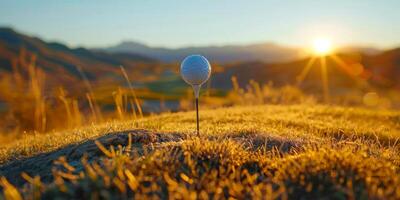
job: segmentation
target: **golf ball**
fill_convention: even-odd
[[[207,59],[203,56],[199,55],[192,55],[188,56],[182,61],[180,70],[182,78],[184,79],[184,81],[191,85],[201,85],[206,82],[209,78],[211,74],[211,66]]]

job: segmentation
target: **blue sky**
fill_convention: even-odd
[[[315,37],[328,37],[337,45],[355,45],[374,46],[386,48],[400,46],[400,0],[338,0],[334,1],[314,0],[275,0],[254,1],[215,0],[179,1],[167,0],[163,1],[151,0],[124,1],[96,0],[44,0],[40,1],[2,0],[0,4],[0,26],[10,26],[20,31],[49,40],[62,42],[72,46],[101,47],[115,44],[125,40],[131,40],[145,43],[154,46],[178,47],[188,46],[236,44],[246,44],[262,42],[273,42],[286,45],[297,46],[308,46]]]

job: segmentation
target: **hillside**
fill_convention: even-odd
[[[365,59],[363,63],[368,66],[371,66],[373,73],[377,76],[374,76],[374,81],[382,85],[387,87],[391,87],[396,86],[394,87],[400,88],[400,82],[398,76],[399,78],[400,72],[400,48],[395,48],[397,49],[392,49],[381,53],[375,56]]]
[[[29,175],[23,175],[32,185],[21,192],[28,197],[35,194],[47,198],[56,197],[65,198],[119,198],[132,197],[139,199],[146,197],[159,198],[183,198],[187,199],[226,198],[294,198],[309,199],[333,197],[340,199],[352,198],[359,199],[396,199],[400,198],[400,148],[398,141],[400,137],[400,113],[396,111],[373,110],[316,105],[270,106],[258,106],[236,107],[201,111],[201,138],[194,136],[195,116],[193,112],[185,112],[147,117],[136,121],[118,121],[95,125],[73,130],[39,135],[28,135],[17,141],[2,146],[0,150],[1,175],[7,177],[10,182],[19,186],[24,182],[19,173],[25,170]],[[20,194],[3,178],[0,183],[5,189],[5,197],[16,197]],[[43,178],[30,178],[38,174]],[[60,155],[65,157],[56,160]],[[36,190],[28,188],[41,188]]]
[[[337,91],[346,90],[351,91],[395,89],[400,87],[400,80],[397,78],[400,73],[400,49],[393,49],[372,55],[356,53],[338,53],[334,56],[329,55],[325,58],[329,83],[333,93]],[[296,85],[299,76],[312,58],[307,58],[281,63],[267,63],[257,61],[236,63],[225,65],[222,71],[214,74],[212,86],[216,88],[231,88],[230,77],[236,76],[241,86],[245,87],[249,80],[253,80],[261,84],[265,84],[272,81],[276,86],[291,85]],[[320,59],[316,59],[304,79],[301,86],[304,90],[313,93],[322,90],[321,81],[321,63]]]
[[[127,70],[132,71],[136,68],[142,70],[140,67],[144,65],[151,69],[151,63],[156,63],[155,60],[141,55],[124,53],[115,54],[96,52],[83,48],[79,48],[73,49],[59,43],[47,42],[40,39],[19,33],[9,28],[0,28],[0,73],[10,73],[14,68],[26,73],[26,63],[31,63],[34,59],[34,64],[47,74],[50,83],[64,84],[66,85],[82,78],[77,68],[81,68],[89,79],[94,80],[101,78],[104,79],[114,79],[120,76],[119,66],[124,66]]]

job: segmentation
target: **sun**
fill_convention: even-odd
[[[330,54],[332,51],[332,44],[330,40],[325,38],[318,38],[313,41],[313,50],[314,54],[318,55],[319,56],[324,56]]]

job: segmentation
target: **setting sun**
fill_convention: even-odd
[[[313,50],[315,54],[320,56],[324,56],[328,54],[332,51],[332,44],[330,40],[325,38],[318,38],[313,41]]]

